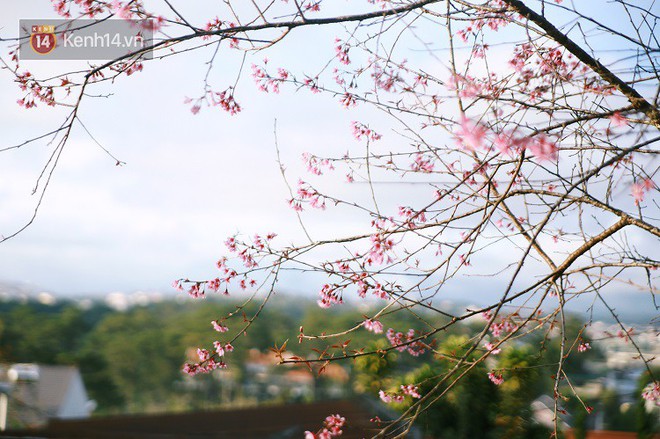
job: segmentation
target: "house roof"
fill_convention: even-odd
[[[52,420],[46,428],[35,430],[6,432],[13,437],[71,438],[130,438],[153,439],[188,438],[202,439],[221,438],[267,438],[274,439],[301,438],[306,430],[316,432],[322,425],[324,419],[329,415],[338,413],[345,417],[347,422],[342,439],[369,437],[375,433],[377,427],[369,421],[373,414],[359,402],[345,400],[320,402],[309,404],[296,404],[276,406],[266,406],[242,409],[175,414],[117,416],[70,421]]]
[[[50,415],[55,415],[64,402],[70,387],[77,374],[79,374],[78,369],[72,366],[49,366],[39,365],[39,379],[37,383],[38,388],[37,393],[37,407]]]

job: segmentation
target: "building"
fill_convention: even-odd
[[[0,391],[2,395],[0,399],[0,430],[9,427],[36,427],[44,425],[49,421],[55,419],[81,419],[88,418],[96,405],[94,401],[89,400],[85,387],[78,369],[73,366],[58,366],[31,364],[16,364],[0,366]]]

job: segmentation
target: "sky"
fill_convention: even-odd
[[[248,73],[239,84],[243,111],[235,117],[211,107],[194,116],[183,99],[201,95],[206,64],[212,52],[206,50],[146,64],[144,70],[129,79],[121,78],[107,91],[111,96],[87,100],[81,109],[80,118],[98,142],[126,165],[118,166],[79,126],[75,129],[59,163],[35,221],[26,231],[0,245],[0,280],[23,283],[60,294],[84,294],[109,291],[170,290],[172,281],[180,277],[205,278],[212,274],[215,261],[225,253],[223,240],[238,232],[248,234],[286,231],[291,240],[299,236],[296,217],[287,204],[288,190],[277,165],[274,128],[275,124],[283,161],[294,184],[305,173],[300,156],[305,150],[340,155],[352,141],[349,112],[342,111],[333,99],[315,99],[308,93],[264,94],[257,91]],[[30,194],[50,151],[45,141],[4,154],[0,166],[0,233],[7,236],[29,219],[38,197]],[[0,114],[3,126],[2,148],[20,143],[28,137],[58,127],[67,112],[43,106],[26,111],[15,103],[22,96],[6,69],[0,73]],[[0,23],[1,37],[15,36],[19,18],[33,17],[56,18],[49,1],[29,2],[5,1]],[[233,83],[236,75],[236,59],[226,59],[220,54],[210,78],[220,86]],[[40,61],[23,61],[23,68],[44,72],[76,68],[76,62]],[[292,38],[292,57],[320,58],[307,40]],[[351,218],[323,220],[320,226],[338,231],[350,227]],[[259,62],[264,57],[259,55],[251,62]],[[332,57],[332,46],[328,47],[327,56]]]
[[[0,245],[0,281],[21,284],[60,295],[88,295],[117,291],[156,290],[175,295],[171,282],[182,277],[204,279],[214,275],[214,262],[225,253],[224,240],[233,234],[278,233],[283,240],[294,241],[303,237],[295,215],[288,205],[289,193],[278,166],[275,145],[276,137],[290,183],[308,177],[299,156],[306,151],[334,157],[363,147],[352,138],[350,123],[358,118],[370,118],[381,132],[388,132],[387,122],[371,109],[345,110],[332,98],[288,90],[278,95],[258,92],[249,74],[249,64],[260,62],[266,54],[249,55],[236,90],[243,110],[235,117],[215,108],[204,108],[195,116],[183,100],[201,95],[206,66],[213,52],[207,49],[146,63],[143,71],[128,78],[120,78],[110,87],[99,87],[97,96],[85,100],[79,116],[93,138],[77,125],[58,165],[34,223],[22,233]],[[45,141],[3,153],[0,162],[0,234],[9,235],[29,219],[38,197],[31,192],[51,150]],[[0,148],[15,145],[58,126],[68,112],[60,108],[21,109],[15,102],[22,96],[8,71],[0,69]],[[334,56],[333,37],[342,29],[332,28],[312,34],[292,32],[283,52],[276,47],[267,53],[272,64],[321,65]],[[15,36],[20,18],[56,18],[49,1],[4,1],[0,18],[0,37]],[[305,223],[315,237],[337,236],[365,227],[364,219],[340,213],[304,213]],[[235,81],[241,59],[226,50],[218,55],[209,79],[221,89]],[[44,73],[74,69],[81,63],[66,61],[24,61],[23,67]],[[365,188],[337,178],[326,183],[333,191],[366,199]],[[280,286],[289,292],[317,294],[316,278],[305,282],[285,279]],[[475,278],[470,284],[454,288],[454,298],[486,287],[490,281]],[[201,17],[202,5],[186,3],[187,16]],[[378,190],[393,197],[409,189],[393,185]],[[445,68],[441,56],[428,60],[428,69]],[[126,164],[121,167],[95,142]]]

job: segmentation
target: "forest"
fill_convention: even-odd
[[[483,322],[475,321],[452,326],[432,340],[433,351],[415,357],[395,351],[384,351],[382,356],[364,356],[338,362],[351,379],[339,382],[342,392],[322,391],[332,386],[331,379],[324,379],[324,370],[313,363],[309,370],[315,375],[317,392],[304,396],[282,393],[277,395],[257,394],[248,390],[255,377],[247,365],[255,350],[263,354],[271,352],[272,365],[267,380],[273,382],[287,370],[285,365],[277,365],[276,351],[286,351],[287,356],[305,356],[311,351],[318,353],[329,348],[323,340],[298,342],[299,328],[296,323],[301,321],[306,332],[331,330],[360,322],[370,310],[363,305],[350,311],[328,311],[305,299],[278,296],[237,343],[241,348],[230,354],[228,370],[190,377],[181,372],[182,364],[195,356],[194,349],[200,342],[209,345],[213,343],[209,329],[216,317],[240,310],[248,314],[256,312],[251,303],[244,308],[236,301],[165,301],[118,311],[97,300],[84,308],[77,302],[64,300],[48,305],[33,301],[5,301],[0,304],[0,363],[69,364],[79,366],[89,395],[99,404],[94,416],[123,413],[179,412],[341,397],[360,397],[378,400],[396,411],[406,409],[415,395],[398,395],[396,391],[408,382],[419,383],[418,393],[462,356]],[[437,437],[547,437],[549,430],[532,421],[531,403],[546,392],[554,377],[552,358],[560,349],[558,336],[530,333],[493,355],[497,362],[482,362],[448,392],[447,396],[421,417],[419,426]],[[596,414],[602,410],[606,428],[651,433],[657,426],[653,415],[646,412],[639,394],[650,378],[642,374],[637,394],[638,403],[624,413],[620,408],[622,395],[607,389],[596,398],[574,396],[563,401],[562,407],[576,431],[590,427]],[[603,352],[583,332],[585,325],[577,316],[568,316],[567,332],[591,348],[568,358],[565,367],[571,378],[570,386],[579,389],[581,384],[598,379],[600,374],[591,365],[603,362]],[[367,346],[374,351],[388,346],[385,334],[374,342],[368,330],[354,331],[343,343],[345,351],[352,352],[351,346]],[[414,328],[421,323],[417,318],[401,321],[407,314],[395,313],[380,320],[386,326]],[[223,391],[228,375],[233,379],[232,392]],[[476,423],[474,413],[480,414]]]

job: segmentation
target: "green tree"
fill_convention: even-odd
[[[645,372],[639,379],[636,391],[637,399],[634,408],[635,424],[638,438],[643,439],[649,439],[654,438],[657,433],[660,432],[660,409],[656,406],[651,410],[648,411],[646,401],[640,396],[643,390],[652,380],[651,374]],[[660,375],[660,368],[654,368],[652,371],[654,376],[656,377]]]
[[[504,381],[499,387],[500,401],[496,420],[498,437],[515,438],[547,437],[547,431],[533,422],[531,403],[540,394],[536,385],[539,381],[539,357],[529,344],[520,346],[510,346],[503,350],[498,361],[497,367],[503,371]]]
[[[167,323],[175,310],[160,306],[157,313],[150,309],[136,309],[124,314],[114,314],[107,317],[98,325],[88,339],[86,349],[83,358],[87,358],[95,352],[100,356],[97,364],[107,366],[107,374],[99,377],[100,382],[111,381],[123,400],[127,402],[129,410],[141,410],[166,406],[173,393],[173,383],[179,379],[184,349],[181,339],[184,331]],[[96,389],[93,394],[95,398],[102,389]]]

